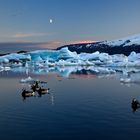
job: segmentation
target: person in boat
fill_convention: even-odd
[[[140,107],[140,103],[137,99],[133,98],[131,104],[131,106],[134,112]]]
[[[42,88],[40,87],[38,91],[39,96],[41,97],[41,95],[46,94],[48,93],[50,89],[48,88]]]
[[[39,96],[41,97],[42,93],[42,91],[41,86],[38,91]]]
[[[35,95],[36,94],[32,91],[27,91],[25,88],[22,92],[22,96],[25,100],[26,97],[30,97]]]
[[[30,86],[32,87],[30,88],[34,91],[32,92],[36,92],[38,87],[37,88],[35,84],[34,84]]]
[[[36,80],[35,85],[36,86],[34,87],[39,88],[39,84]]]
[[[33,91],[34,93],[36,90],[36,86],[33,84],[31,87],[31,88]]]
[[[39,85],[37,81],[36,80],[35,84],[31,85],[31,90],[32,88],[33,92],[35,92],[39,89]]]

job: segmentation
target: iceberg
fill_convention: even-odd
[[[131,83],[132,82],[131,78],[120,78],[120,82],[125,83]]]
[[[92,54],[86,53],[81,53],[78,55],[81,60],[87,60],[91,61],[94,60],[98,60],[99,58],[99,54],[101,54],[97,51],[94,53],[90,53]]]
[[[21,54],[13,53],[11,54],[5,55],[0,57],[0,60],[18,60],[27,59],[31,60],[31,59],[30,55],[25,54]]]
[[[128,60],[131,62],[138,61],[140,61],[140,53],[131,52],[132,53],[128,56]]]
[[[107,53],[101,53],[97,51],[98,52],[90,53],[82,53],[78,54],[75,52],[73,52],[69,51],[67,47],[59,50],[38,50],[25,53],[19,54],[14,53],[2,56],[0,56],[0,64],[1,66],[5,65],[11,67],[18,67],[22,66],[27,67],[46,67],[65,66],[95,66],[114,67],[140,67],[140,53],[132,52],[131,53],[129,56],[125,56],[124,54],[118,54],[110,55]]]
[[[29,76],[30,77],[24,78],[26,79],[22,79],[21,78],[20,83],[33,83],[37,80],[35,80]]]

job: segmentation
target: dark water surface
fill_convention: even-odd
[[[64,78],[58,77],[52,74],[50,75],[32,75],[33,78],[36,78],[41,80],[48,81],[47,87],[51,88],[50,89],[50,94],[43,95],[42,97],[31,97],[24,100],[21,95],[22,89],[24,87],[29,88],[27,84],[23,85],[19,82],[21,78],[28,77],[23,74],[13,74],[4,72],[0,74],[0,139],[3,140],[26,140],[36,140],[40,139],[55,140],[69,140],[76,139],[85,140],[89,139],[100,140],[106,139],[115,140],[127,139],[128,140],[134,139],[140,137],[140,108],[135,112],[132,111],[131,105],[131,101],[133,97],[140,99],[140,85],[133,85],[129,87],[120,84],[119,80],[113,78],[109,79],[105,78],[100,79],[93,76],[91,78],[89,77]]]

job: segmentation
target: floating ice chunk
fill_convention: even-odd
[[[124,83],[128,83],[132,82],[131,78],[122,78],[121,77],[120,82]]]
[[[33,58],[32,61],[38,61],[36,62],[41,61],[44,60],[39,56],[37,56]]]
[[[99,60],[104,61],[106,61],[111,60],[111,56],[106,53],[100,53],[99,58]]]
[[[135,77],[124,78],[120,78],[120,82],[123,83],[138,83],[136,84],[140,83],[140,78],[138,77],[133,76]]]
[[[37,61],[48,60],[52,60],[54,61],[62,59],[64,60],[72,58],[76,58],[78,56],[76,52],[73,52],[69,51],[67,47],[65,48],[60,49],[62,50],[40,50],[29,52],[29,53],[31,57],[32,61]]]
[[[2,56],[0,56],[0,62],[1,64],[5,64],[11,67],[24,66],[27,68],[31,67],[33,66],[42,68],[43,67],[49,67],[47,66],[55,67],[56,65],[59,66],[89,66],[91,65],[115,67],[140,67],[140,53],[138,53],[132,52],[128,57],[122,54],[109,55],[108,53],[99,53],[98,51],[93,53],[82,53],[78,54],[75,52],[73,52],[69,51],[67,47],[65,48],[60,49],[62,50],[41,50],[29,52],[25,54],[17,54],[15,53]],[[30,61],[30,62],[28,61],[29,59]]]
[[[137,53],[133,51],[134,52],[130,52],[132,53],[128,56],[128,60],[131,61],[136,61],[136,60],[140,61],[140,53]]]
[[[38,50],[30,52],[29,53],[31,57],[31,60],[34,61],[36,61],[36,57],[37,58],[41,59],[40,58],[43,60],[57,60],[59,53],[59,51],[49,50]]]
[[[99,60],[99,54],[100,54],[97,50],[97,52],[89,54],[90,53],[82,53],[78,55],[81,60],[90,60],[88,61],[95,60]]]
[[[9,60],[8,59],[4,57],[0,57],[0,63],[9,63]]]
[[[9,55],[2,56],[3,58],[7,58],[8,60],[13,59],[17,60],[24,59],[29,59],[29,55],[26,55],[14,53],[13,54],[9,54]]]
[[[114,54],[116,55],[111,55],[111,60],[112,58],[113,63],[122,62],[128,62],[128,57],[122,54]]]
[[[69,51],[67,47],[66,48],[62,48],[59,53],[58,59],[62,59],[67,60],[65,59],[75,58],[75,60],[78,56],[76,52],[73,52]]]
[[[58,60],[60,61],[56,62],[56,65],[59,66],[74,66],[78,65],[78,63],[74,61],[70,62],[72,61]]]
[[[17,62],[15,61],[26,60],[31,60],[30,55],[25,54],[21,54],[13,53],[11,54],[5,55],[0,57],[0,63],[9,63],[12,59],[13,63],[14,61]]]
[[[19,81],[22,83],[31,83],[35,81],[37,80],[35,80],[29,76],[28,78],[22,79]]]

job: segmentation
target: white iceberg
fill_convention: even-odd
[[[67,47],[65,48],[60,49],[62,50],[41,50],[33,51],[23,54],[16,54],[16,53],[5,55],[0,57],[0,64],[10,64],[7,66],[11,67],[15,65],[16,66],[21,66],[23,63],[23,66],[27,67],[47,67],[52,66],[50,67],[61,66],[86,66],[93,65],[91,66],[97,65],[98,66],[117,67],[140,67],[140,53],[137,53],[133,52],[128,56],[121,54],[110,55],[106,53],[99,53],[98,51],[94,53],[82,53],[78,54],[75,52],[73,52],[69,51]]]
[[[31,83],[37,81],[35,80],[29,76],[28,78],[22,79],[19,81],[22,83]]]

